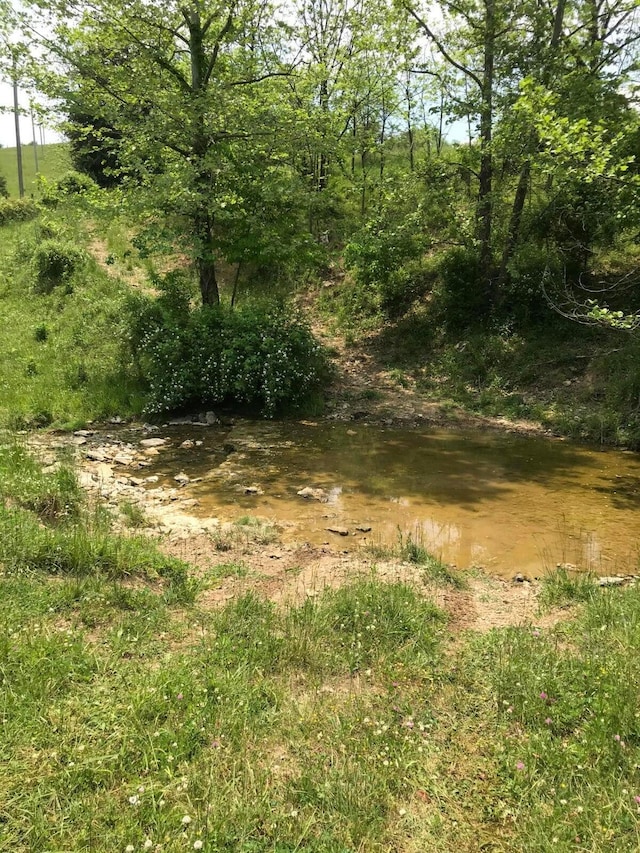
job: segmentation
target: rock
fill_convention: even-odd
[[[145,478],[147,483],[156,483],[160,480],[158,475],[151,475]]]
[[[347,528],[335,526],[331,526],[326,528],[327,531],[341,536],[348,536],[349,532]]]
[[[143,451],[144,455],[148,457],[154,457],[159,455],[159,449],[156,447],[151,447],[149,448],[145,448]]]
[[[89,430],[82,429],[74,431],[73,435],[76,437],[81,437],[85,438],[94,435],[94,430]]]
[[[86,458],[91,461],[101,462],[105,461],[107,457],[102,449],[98,449],[88,450],[86,454]]]
[[[138,487],[143,485],[144,481],[143,479],[136,477],[130,477],[129,480],[129,484],[135,487]]]
[[[96,478],[90,473],[86,471],[80,471],[77,476],[78,481],[79,485],[83,488],[91,488],[95,487],[96,483]]]
[[[80,436],[74,436],[71,441],[72,444],[76,446],[81,446],[86,444],[88,440],[84,437]]]
[[[356,530],[360,532],[365,533],[371,532],[372,528],[371,526],[365,525],[360,525],[356,527]]]
[[[115,416],[111,418],[110,417],[109,422],[110,424],[117,425],[121,424],[124,422],[121,416]]]
[[[181,449],[190,449],[194,447],[195,445],[194,441],[190,439],[188,439],[184,441],[179,445]]]
[[[178,473],[173,479],[177,482],[182,486],[187,485],[190,481],[190,477],[183,472]]]
[[[147,423],[144,423],[142,429],[146,432],[155,432],[159,430],[158,426]]]
[[[635,576],[604,576],[596,579],[598,586],[603,587],[616,586],[635,581]]]
[[[528,578],[522,574],[518,573],[513,577],[513,581],[516,583],[524,583],[528,581]]]
[[[207,425],[214,425],[219,423],[219,419],[213,411],[207,411],[205,415],[205,421]]]
[[[195,442],[195,446],[197,447],[201,447],[203,445],[203,441],[201,440],[196,440]]]
[[[225,453],[229,455],[230,454],[234,453],[237,449],[235,445],[230,442],[227,442],[223,443],[223,449]]]
[[[112,480],[114,476],[113,471],[110,465],[103,463],[98,464],[96,474],[100,481]]]
[[[140,446],[147,448],[155,448],[160,447],[166,445],[167,440],[162,438],[151,438],[147,439],[140,440]]]
[[[321,502],[326,502],[328,499],[328,495],[326,491],[320,488],[313,488],[308,486],[298,491],[297,495],[305,499],[310,499],[317,500]]]
[[[357,434],[356,430],[348,429],[346,432],[347,435],[352,436],[356,436]]]
[[[114,458],[114,462],[120,465],[127,466],[131,465],[133,461],[133,457],[125,454],[117,454]]]
[[[262,495],[263,491],[260,487],[256,486],[239,486],[238,488],[243,491],[247,495]]]

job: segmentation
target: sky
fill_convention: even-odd
[[[12,87],[8,84],[0,82],[0,109],[9,108],[9,112],[0,112],[0,146],[5,147],[15,147],[15,130],[13,112],[13,94]],[[24,145],[32,140],[32,130],[30,116],[20,116],[20,124],[21,140]],[[45,142],[56,142],[63,138],[52,127],[44,127]],[[19,93],[19,102],[21,106],[28,109],[29,103],[28,96],[24,93]],[[40,141],[39,131],[37,131],[36,141]]]

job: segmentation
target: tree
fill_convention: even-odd
[[[70,90],[80,109],[93,119],[85,129],[106,126],[119,136],[118,152],[124,188],[131,188],[137,204],[144,203],[148,217],[163,213],[162,227],[171,225],[195,261],[203,304],[217,304],[220,298],[215,266],[223,246],[233,242],[233,233],[224,232],[225,227],[242,227],[227,211],[242,208],[242,176],[260,165],[266,175],[283,162],[281,141],[288,118],[280,78],[289,74],[278,50],[282,29],[273,18],[268,0],[134,0],[128,3],[123,0],[54,0],[43,4],[55,36],[40,39],[60,70],[43,81],[49,93],[60,97]],[[30,23],[31,31],[45,32],[34,17]]]

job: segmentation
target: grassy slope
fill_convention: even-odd
[[[57,143],[38,147],[38,172],[50,181],[55,181],[71,168],[68,147],[67,143]],[[0,148],[0,174],[7,178],[7,186],[10,196],[17,197],[19,193],[17,167],[16,148]],[[33,147],[29,146],[22,146],[24,187],[26,195],[37,194],[35,161]]]
[[[0,245],[0,308],[3,318],[3,334],[0,340],[0,424],[18,426],[31,425],[74,425],[88,420],[140,410],[140,400],[132,383],[123,375],[120,364],[121,339],[119,331],[123,302],[127,292],[125,285],[110,277],[88,257],[69,284],[56,287],[50,295],[34,293],[35,275],[31,258],[42,237],[43,221],[31,223],[3,227]],[[54,227],[63,240],[82,246],[86,238],[70,212],[66,221],[59,212]]]
[[[282,611],[250,594],[212,611],[199,606],[198,591],[216,583],[217,567],[197,580],[186,578],[184,567],[155,555],[150,544],[120,541],[103,531],[100,552],[87,544],[99,532],[67,470],[42,474],[17,445],[0,448],[0,566],[0,730],[6,759],[0,766],[0,814],[3,848],[19,851],[202,850],[235,853],[348,853],[486,851],[517,853],[636,851],[640,844],[640,719],[640,589],[574,590],[584,602],[574,621],[552,631],[523,627],[448,639],[444,617],[420,589],[371,577]],[[566,579],[548,590],[551,600],[574,593]]]
[[[597,443],[640,448],[640,370],[640,345],[637,335],[608,329],[584,326],[561,318],[549,311],[547,323],[540,322],[525,330],[514,330],[508,327],[443,334],[430,316],[428,300],[415,306],[403,317],[393,322],[377,317],[361,322],[348,320],[344,312],[344,303],[348,301],[351,284],[348,280],[321,295],[320,308],[326,321],[340,329],[355,352],[362,348],[403,387],[413,387],[428,399],[447,403],[452,401],[470,411],[485,415],[537,421],[558,434]]]

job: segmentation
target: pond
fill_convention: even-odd
[[[636,571],[640,538],[640,456],[630,452],[594,449],[559,441],[496,432],[387,429],[360,423],[241,422],[229,429],[169,428],[157,434],[171,438],[171,443],[154,462],[154,473],[162,473],[168,483],[179,470],[200,482],[190,484],[187,491],[198,500],[197,515],[227,518],[250,515],[269,518],[282,526],[286,538],[352,549],[363,544],[394,545],[400,533],[410,535],[435,555],[462,568],[477,566],[508,577],[520,572],[533,578],[563,563],[604,575]],[[306,487],[324,490],[323,501],[301,498],[296,492]],[[198,447],[183,450],[178,446],[186,437],[203,443]],[[328,527],[346,528],[348,537],[329,533]]]

